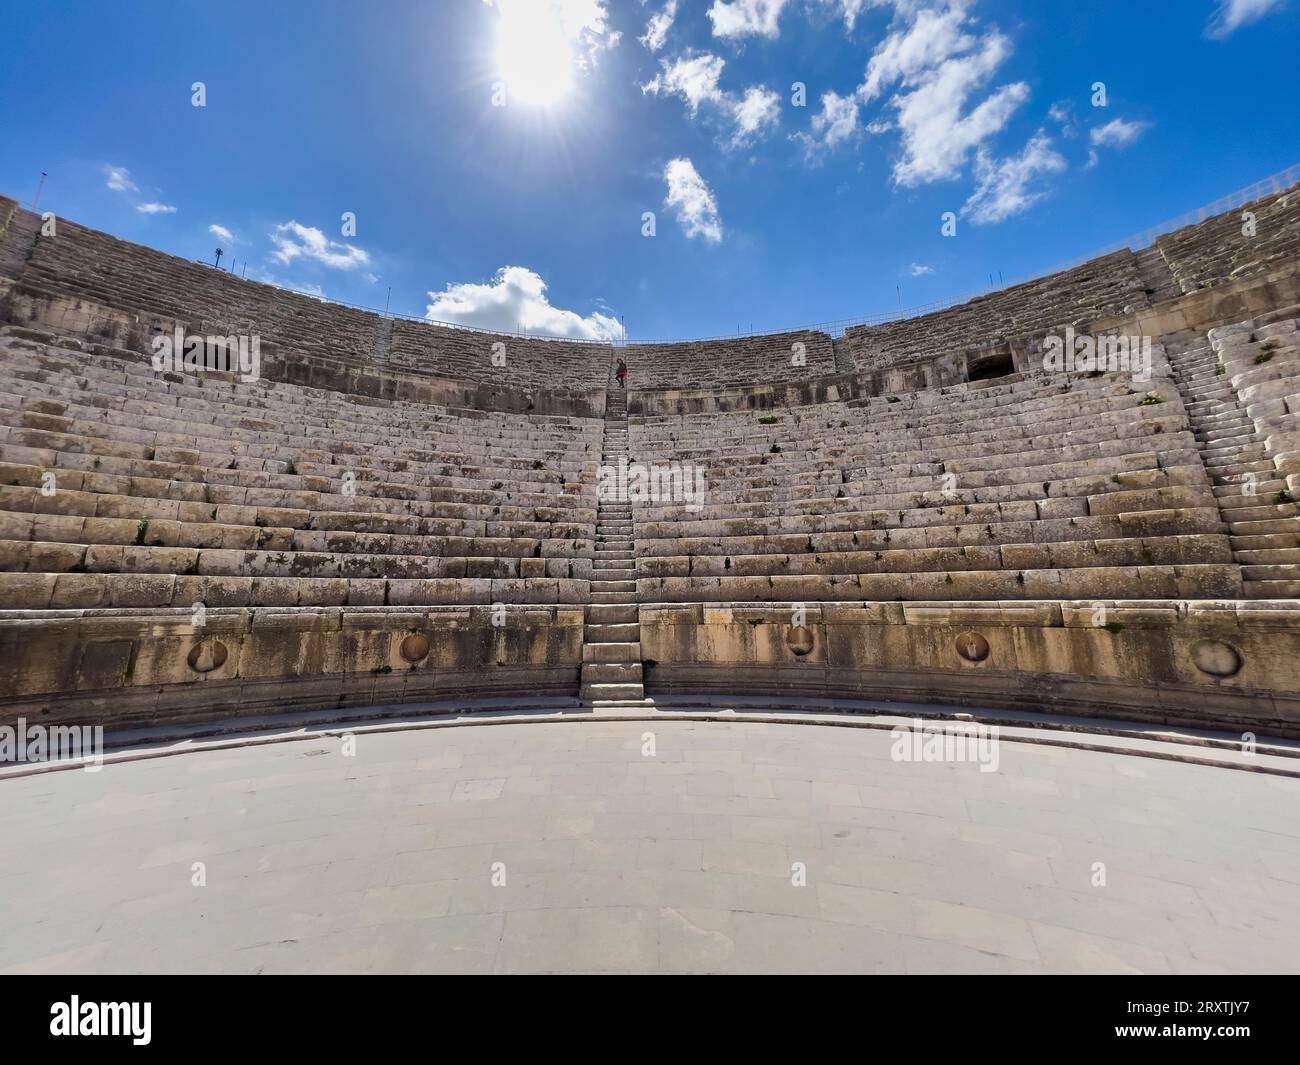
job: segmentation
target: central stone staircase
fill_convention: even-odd
[[[591,604],[587,607],[580,694],[582,700],[594,703],[642,702],[644,695],[636,589],[633,529],[630,501],[602,498],[598,503]],[[615,469],[628,455],[628,427],[625,389],[614,384],[607,395],[602,462]]]
[[[1277,499],[1287,487],[1267,453],[1262,439],[1204,334],[1189,334],[1165,340],[1165,347],[1224,520],[1228,526],[1235,559],[1242,566],[1243,590],[1247,598],[1291,598],[1300,596],[1300,506]]]

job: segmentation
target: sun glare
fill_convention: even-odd
[[[498,64],[501,78],[505,81],[511,98],[533,105],[552,105],[564,96],[572,85],[574,60],[572,48],[560,18],[550,4],[515,4],[503,12],[499,25]]]

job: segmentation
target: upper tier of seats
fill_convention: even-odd
[[[776,411],[632,419],[630,457],[643,467],[701,464],[708,480],[704,505],[694,510],[681,498],[634,504],[638,586],[641,601],[1001,600],[1005,599],[1237,597],[1242,580],[1178,392],[1163,371],[1145,385],[1109,375],[1103,377],[1013,376],[1000,381]]]
[[[144,335],[156,320],[178,320],[196,333],[257,333],[270,351],[295,352],[349,362],[391,363],[405,370],[520,388],[603,389],[611,362],[611,346],[556,340],[531,339],[397,320],[274,287],[121,240],[60,218],[53,237],[38,237],[18,275],[26,285],[54,295],[95,302],[106,308],[139,315]],[[16,221],[28,222],[35,216],[17,211]],[[7,208],[0,202],[0,222]]]
[[[0,602],[5,608],[207,606],[408,605],[583,602],[588,595],[596,512],[595,483],[604,423],[588,419],[493,413],[385,401],[267,381],[244,385],[227,375],[159,374],[138,354],[101,348],[86,353],[80,341],[52,342],[31,330],[11,328],[0,334],[0,544]]]
[[[1089,261],[1081,266],[1003,289],[931,314],[869,327],[851,327],[845,331],[845,344],[858,370],[878,369],[1003,341],[1033,339],[1068,325],[1079,326],[1237,278],[1258,274],[1296,261],[1300,253],[1300,190],[1292,187],[1158,238],[1153,246],[1138,254],[1126,249]],[[1245,232],[1244,212],[1254,215],[1254,233]]]
[[[844,340],[858,370],[879,369],[1007,340],[1037,337],[1067,325],[1079,326],[1147,304],[1146,286],[1138,270],[1135,254],[1126,250],[1091,261],[1080,267],[1000,290],[931,314],[871,327],[848,327]]]
[[[1125,250],[931,314],[871,327],[850,327],[835,344],[826,333],[808,330],[713,341],[627,345],[619,350],[629,364],[629,386],[634,389],[705,389],[808,379],[852,370],[870,371],[1004,341],[1031,340],[1067,325],[1079,326],[1226,281],[1294,262],[1300,250],[1300,190],[1282,191],[1165,236],[1140,254]],[[302,353],[345,362],[377,364],[464,381],[527,389],[601,390],[607,383],[615,349],[609,345],[484,333],[383,316],[289,292],[130,243],[59,218],[56,236],[37,236],[38,218],[0,196],[0,276],[18,277],[25,287],[76,300],[87,300],[137,317],[146,334],[156,318],[180,320],[198,332],[257,333],[273,351]],[[1244,232],[1246,210],[1254,216],[1254,232]]]
[[[1292,263],[1300,256],[1300,188],[1294,187],[1258,199],[1158,238],[1154,245],[1184,294],[1245,277],[1259,275]],[[1247,214],[1253,216],[1253,228],[1247,224]]]
[[[618,352],[628,363],[628,387],[632,389],[708,388],[782,381],[798,381],[837,373],[832,339],[823,332],[805,330],[733,339],[660,344],[628,344]]]

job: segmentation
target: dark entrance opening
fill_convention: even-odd
[[[982,357],[969,363],[968,372],[968,380],[974,382],[994,379],[1007,376],[1016,372],[1013,357],[1010,352],[1005,352]]]

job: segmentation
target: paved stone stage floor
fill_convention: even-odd
[[[429,728],[358,734],[355,756],[345,756],[337,735],[209,750],[0,780],[0,972],[461,973],[604,972],[1127,973],[1296,972],[1300,963],[1300,779],[1130,755],[1004,741],[997,773],[982,773],[974,763],[896,763],[888,730],[738,721],[588,719]],[[795,886],[794,863],[806,866],[806,885]],[[1094,886],[1095,863],[1105,864],[1105,886]],[[201,862],[206,886],[193,886]]]

